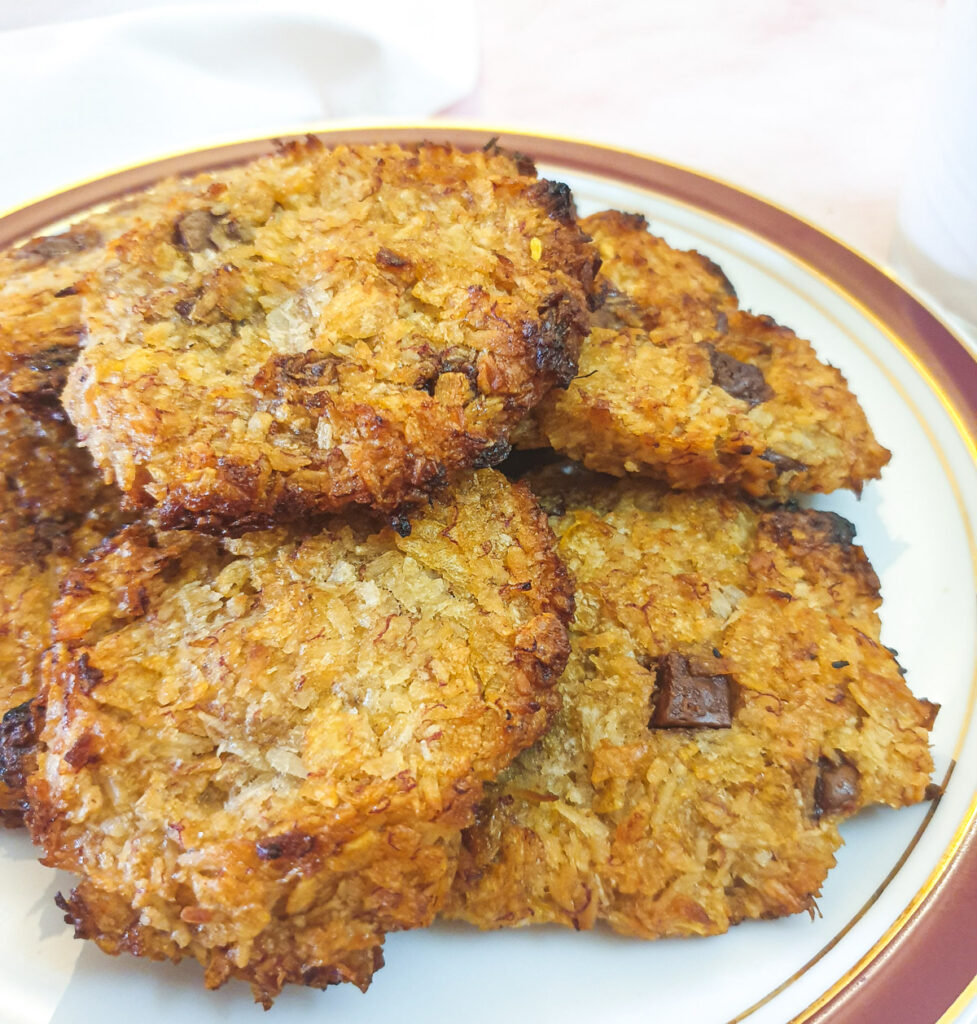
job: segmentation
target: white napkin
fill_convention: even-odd
[[[279,0],[273,3],[205,1],[175,4],[129,0],[43,0],[36,5],[11,4],[0,15],[0,132],[5,145],[0,171],[0,212],[76,182],[134,163],[209,144],[288,132],[327,119],[421,119],[465,97],[477,85],[478,49],[473,0],[342,0]]]
[[[973,337],[977,337],[977,0],[949,0],[945,13],[944,32],[931,94],[920,126],[900,202],[897,232],[891,256],[898,269],[931,295],[952,314],[964,318]]]

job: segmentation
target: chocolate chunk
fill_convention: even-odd
[[[848,665],[851,663],[846,660],[836,660],[831,663],[831,667],[835,669],[839,669],[850,666]]]
[[[627,295],[605,283],[600,294],[601,304],[591,317],[591,327],[618,330],[626,328],[639,328],[652,331],[658,320],[658,311],[654,309],[645,309],[639,306]]]
[[[852,813],[856,810],[859,793],[859,773],[855,766],[846,761],[836,764],[825,757],[819,760],[819,771],[814,790],[815,814],[817,818],[823,813]]]
[[[78,288],[74,285],[69,285],[53,293],[55,298],[60,298],[73,296],[78,294]]]
[[[264,860],[273,860],[281,858],[298,859],[307,855],[315,850],[316,842],[316,837],[298,831],[294,831],[257,841],[256,846],[257,855]]]
[[[673,652],[658,659],[657,670],[658,691],[648,728],[729,728],[732,723],[732,677],[726,674],[711,675],[695,674],[686,656]]]
[[[191,252],[200,252],[212,244],[211,234],[218,219],[207,210],[197,209],[188,212],[177,220],[174,231],[174,240],[177,245]]]
[[[804,463],[771,449],[767,449],[759,455],[761,459],[772,464],[778,476],[788,472],[802,472],[808,469],[808,466]]]
[[[733,397],[747,402],[751,408],[773,397],[774,392],[766,382],[760,367],[739,360],[732,356],[718,350],[711,344],[705,343],[710,359],[713,375],[712,382]]]
[[[63,234],[36,238],[24,244],[14,254],[17,259],[37,258],[45,261],[59,258],[89,249],[100,242],[99,235],[90,230],[69,231]]]
[[[194,304],[192,301],[184,299],[175,303],[174,308],[175,312],[182,318],[185,320],[189,320]]]

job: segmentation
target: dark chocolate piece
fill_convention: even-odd
[[[695,674],[686,656],[673,652],[658,659],[657,670],[658,691],[648,728],[729,728],[732,723],[732,677],[726,674],[706,675]]]
[[[774,392],[766,382],[760,367],[739,360],[732,356],[718,350],[711,344],[705,343],[710,359],[713,375],[712,383],[718,386],[733,397],[747,402],[751,408],[773,397]]]
[[[46,261],[84,251],[99,243],[101,239],[92,229],[78,229],[59,235],[40,237],[31,240],[15,251],[14,256],[19,259],[35,258]]]
[[[835,764],[827,758],[821,758],[819,762],[819,773],[815,783],[814,796],[816,817],[824,813],[852,813],[856,810],[859,793],[859,773],[855,766],[845,761]]]
[[[177,245],[191,252],[199,252],[208,247],[212,242],[211,234],[218,219],[207,210],[199,209],[189,211],[177,220],[174,233],[174,238]]]
[[[800,461],[770,449],[766,449],[760,456],[761,459],[772,464],[778,476],[788,472],[802,472],[808,469],[807,465]]]

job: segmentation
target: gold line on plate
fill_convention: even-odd
[[[215,148],[318,133],[337,133],[354,130],[480,131],[523,138],[528,142],[546,140],[576,145],[591,152],[603,150],[646,161],[713,183],[761,203],[800,222],[870,266],[911,295],[890,272],[828,232],[774,202],[717,177],[640,152],[570,137],[473,122],[384,120],[317,122],[270,134],[219,141],[119,167],[72,184],[0,213],[3,217],[74,188],[95,183],[108,176],[143,167],[180,156],[205,152]],[[579,176],[643,192],[749,235],[774,249],[827,286],[877,328],[895,346],[936,397],[956,429],[972,459],[977,463],[977,437],[924,362],[871,308],[820,269],[776,241],[752,228],[646,185],[575,169],[571,161],[556,162]],[[880,360],[830,312],[769,268],[739,253],[739,258],[798,294],[829,320],[882,370],[884,376],[912,410],[937,455],[949,481],[968,539],[972,563],[977,567],[977,547],[958,482],[943,451],[914,402]],[[943,874],[977,814],[975,800],[930,877],[898,919],[864,957],[793,1022],[801,1024],[861,972],[893,938]],[[765,997],[729,1023],[739,1022],[783,991],[833,948],[882,894],[918,842],[934,814],[938,801],[934,801],[915,835],[885,880],[853,919],[807,964]],[[968,718],[977,698],[977,668],[976,664],[968,702]],[[931,314],[973,359],[975,355],[936,314]],[[965,723],[954,752],[959,753],[967,732]],[[947,784],[956,761],[952,760],[943,784]],[[977,978],[965,991],[977,990]],[[955,1015],[937,1023],[946,1024],[955,1019]]]
[[[893,344],[934,394],[961,438],[969,456],[977,464],[977,441],[943,388],[913,351],[877,314],[837,282],[778,242],[739,223],[653,188],[627,183],[626,187],[643,192],[748,235],[781,253],[802,270],[814,276],[856,310]],[[939,461],[949,482],[967,539],[972,565],[977,577],[977,544],[958,480],[943,449],[917,405],[879,356],[848,330],[830,310],[775,271],[738,251],[738,258],[800,297],[823,316],[872,361],[911,410]],[[939,880],[977,816],[976,802],[968,811],[933,872],[894,923],[866,953],[824,993],[792,1020],[791,1024],[802,1024],[868,966],[894,938]],[[877,890],[848,923],[806,964],[765,997],[731,1020],[730,1024],[742,1021],[796,981],[833,948],[877,901],[917,844],[935,812],[935,802],[892,870]],[[977,666],[975,662],[963,722],[943,785],[948,783],[964,743],[977,698]],[[579,176],[622,187],[617,180],[587,172],[575,172]]]

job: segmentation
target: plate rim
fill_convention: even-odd
[[[643,153],[605,144],[469,120],[319,122],[292,128],[281,133],[221,142],[118,168],[18,206],[0,215],[0,246],[5,247],[56,222],[171,176],[225,167],[272,151],[277,144],[314,135],[329,143],[382,141],[410,143],[423,138],[476,148],[495,138],[502,147],[526,152],[537,161],[651,192],[733,225],[784,251],[828,284],[871,321],[903,352],[953,422],[973,462],[977,464],[977,356],[943,319],[880,264],[790,210],[720,178]],[[975,795],[936,867],[896,920],[858,962],[793,1019],[792,1024],[890,1024],[911,1009],[918,1024],[949,1024],[964,1010],[958,999],[977,979],[977,962],[965,952],[977,948],[977,799]],[[925,987],[914,984],[920,974],[927,979]]]

